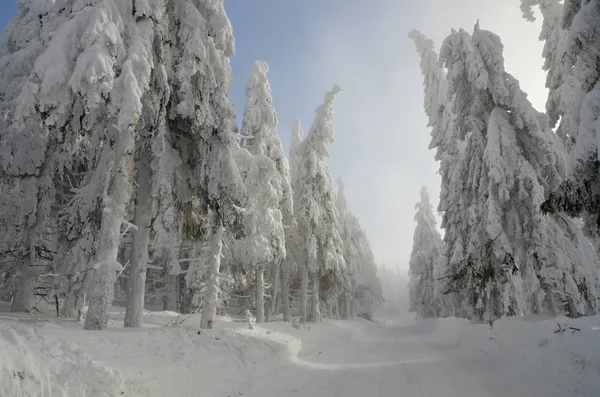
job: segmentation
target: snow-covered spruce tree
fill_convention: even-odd
[[[420,192],[421,200],[416,206],[417,212],[415,216],[416,226],[413,239],[413,246],[409,264],[410,279],[409,284],[411,290],[409,294],[411,300],[410,305],[419,317],[439,317],[443,311],[442,297],[440,294],[441,290],[438,285],[439,269],[442,260],[443,246],[440,234],[436,228],[436,222],[427,189],[424,185]]]
[[[160,234],[165,231],[163,216],[170,211],[175,216],[172,206],[172,193],[174,181],[174,169],[180,165],[181,161],[174,151],[166,148],[167,124],[168,115],[166,105],[169,99],[170,89],[165,69],[161,65],[152,71],[150,88],[142,98],[142,114],[135,157],[135,193],[133,222],[138,228],[133,238],[127,287],[127,301],[124,322],[124,327],[141,327],[145,297],[147,267],[150,261],[149,251],[152,236],[162,244],[173,244],[169,249],[177,252],[178,241]],[[167,236],[180,238],[176,225]],[[159,247],[153,255],[155,259],[163,252],[164,247]],[[158,233],[152,235],[152,231],[158,229]],[[175,223],[172,218],[168,223]],[[156,213],[159,207],[161,213]],[[165,236],[167,241],[161,241]]]
[[[171,143],[175,138],[168,129],[160,125],[152,140],[152,148],[153,158],[151,164],[153,178],[151,195],[153,199],[152,216],[150,239],[150,260],[155,267],[162,267],[163,297],[163,306],[165,310],[177,311],[179,276],[181,269],[179,260],[182,242],[183,212],[181,208],[183,203],[189,199],[188,194],[180,194],[191,178],[191,167],[181,157],[180,152],[173,147]],[[167,124],[168,118],[161,118],[161,123]]]
[[[342,305],[342,316],[347,319],[358,312],[369,313],[372,317],[374,309],[383,301],[383,293],[370,243],[356,216],[350,212],[345,194],[345,185],[339,177],[336,198],[336,206],[339,216],[340,234],[343,244],[343,253],[347,268],[347,273],[350,283],[349,290],[343,290],[334,302],[336,314],[338,310],[337,306]]]
[[[273,106],[271,90],[267,77],[268,66],[265,62],[257,61],[249,78],[246,91],[247,98],[241,130],[241,135],[247,138],[245,147],[252,156],[265,156],[272,161],[273,170],[269,172],[266,168],[266,164],[259,166],[265,168],[261,171],[253,170],[247,173],[246,187],[250,190],[260,188],[268,191],[255,193],[254,203],[248,205],[264,207],[275,205],[274,209],[258,215],[262,222],[267,222],[265,216],[275,215],[269,222],[268,228],[261,231],[268,236],[269,248],[272,252],[271,261],[260,265],[268,265],[270,270],[269,279],[271,287],[271,298],[266,311],[267,320],[275,309],[280,271],[280,267],[286,265],[285,231],[291,228],[293,216],[292,194],[289,163],[285,155],[282,144],[277,132],[277,115]],[[257,322],[263,322],[264,318],[261,308],[257,306]],[[260,295],[265,295],[257,291],[257,303]],[[265,180],[259,180],[260,176],[269,178]]]
[[[462,205],[462,196],[454,193],[463,188],[460,184],[463,176],[455,169],[464,147],[465,132],[461,132],[454,113],[453,97],[448,94],[448,84],[445,72],[434,49],[434,43],[419,32],[414,30],[409,33],[409,37],[413,40],[421,59],[421,68],[424,79],[424,108],[429,120],[429,126],[432,127],[430,149],[436,149],[435,159],[440,163],[439,172],[441,179],[441,185],[438,209],[442,216],[441,227],[445,229],[444,238],[447,247],[451,247],[455,245],[462,246],[463,232],[455,225],[459,224],[464,212]],[[446,315],[455,315],[460,316],[463,306],[458,295],[453,295],[444,299]],[[446,269],[442,267],[440,277],[444,277]]]
[[[171,55],[176,61],[173,67],[174,81],[171,92],[173,106],[169,110],[169,125],[171,136],[176,137],[174,144],[184,162],[185,180],[177,184],[177,202],[188,208],[193,202],[197,202],[197,221],[182,226],[191,243],[193,252],[198,250],[197,246],[205,244],[206,229],[213,235],[222,227],[231,230],[239,219],[238,207],[244,204],[246,191],[233,156],[239,149],[235,132],[234,109],[228,95],[232,77],[229,58],[234,52],[234,42],[231,25],[224,9],[222,0],[177,2],[166,10],[172,20],[169,26],[179,26],[178,31],[170,31]],[[194,272],[212,282],[222,276],[218,264],[203,267],[202,272],[195,271],[192,265],[202,266],[199,260],[189,265],[188,272]],[[216,308],[219,289],[211,287],[203,298],[203,307]],[[203,327],[211,326],[209,317],[201,322]],[[194,289],[194,284],[187,286],[194,294],[203,292]],[[211,316],[212,309],[204,315]],[[166,59],[171,58],[167,52]]]
[[[572,149],[576,137],[571,130],[571,124],[574,116],[572,112],[575,107],[575,101],[582,96],[582,87],[574,75],[573,63],[567,53],[568,31],[563,28],[564,4],[559,0],[521,0],[521,8],[525,19],[531,22],[536,21],[532,8],[538,5],[543,19],[542,28],[539,39],[544,42],[543,56],[545,60],[543,68],[547,73],[546,86],[549,90],[549,94],[546,104],[546,111],[552,128],[556,127],[556,133],[560,136],[568,150]]]
[[[600,47],[597,43],[600,39],[600,0],[584,1],[565,1],[564,26],[569,32],[566,53],[566,57],[574,67],[572,72],[581,89],[573,94],[577,94],[572,103],[573,107],[571,111],[573,116],[569,128],[569,133],[576,138],[575,146],[571,152],[571,174],[569,179],[551,195],[544,208],[548,212],[563,211],[572,216],[583,215],[589,232],[597,239],[600,234],[600,199],[599,146],[598,140],[600,128],[597,123],[600,118]]]
[[[290,304],[290,285],[297,275],[300,253],[299,255],[300,247],[299,242],[298,225],[296,219],[292,216],[291,225],[285,230],[286,236],[286,261],[282,268],[281,287],[281,296],[284,321],[288,322],[292,320]],[[291,186],[297,186],[298,155],[304,136],[300,120],[296,117],[292,122],[289,155],[289,162],[290,168]],[[306,304],[306,296],[303,300]],[[301,311],[306,313],[306,310]]]
[[[279,198],[276,186],[279,178],[274,162],[264,154],[252,156],[246,149],[241,149],[236,157],[248,191],[248,196],[243,213],[241,236],[235,241],[234,255],[235,259],[246,273],[251,273],[255,274],[256,292],[256,314],[257,322],[264,323],[264,308],[265,286],[264,273],[275,262],[281,262],[285,257],[285,237],[281,212],[279,208]]]
[[[339,234],[338,214],[335,205],[335,192],[326,160],[329,155],[327,145],[334,141],[333,105],[336,94],[342,90],[335,84],[333,89],[326,93],[323,104],[317,109],[314,122],[298,151],[294,174],[297,184],[293,185],[294,195],[294,213],[298,226],[299,246],[301,251],[299,267],[302,273],[301,294],[301,310],[300,317],[303,322],[307,320],[306,294],[309,274],[312,282],[310,321],[320,321],[320,284],[323,279],[327,284],[327,288],[334,288],[347,282],[345,271],[345,264],[342,252],[342,244]]]
[[[560,141],[548,127],[545,117],[534,110],[514,78],[504,71],[501,40],[495,35],[477,27],[472,37],[463,31],[451,33],[442,46],[441,58],[448,69],[450,94],[455,96],[454,106],[459,130],[468,131],[466,146],[454,173],[463,177],[452,189],[453,193],[462,195],[463,207],[470,210],[456,225],[463,234],[462,240],[457,239],[447,250],[450,289],[463,295],[470,307],[467,316],[492,321],[502,316],[566,309],[572,315],[582,314],[581,310],[593,309],[583,292],[596,289],[597,278],[592,269],[598,264],[586,262],[591,255],[563,261],[556,248],[561,247],[561,252],[572,251],[573,246],[580,250],[590,250],[591,246],[579,243],[586,238],[570,237],[566,231],[581,233],[568,218],[558,219],[543,216],[539,209],[545,193],[557,185],[564,173],[563,148]]]
[[[20,12],[8,25],[0,39],[0,259],[7,274],[16,274],[16,289],[11,288],[8,292],[13,295],[11,311],[30,311],[34,305],[34,293],[37,273],[52,259],[48,257],[54,247],[49,246],[48,231],[54,198],[54,188],[52,168],[57,163],[51,164],[46,158],[49,147],[56,147],[56,139],[33,122],[20,129],[15,128],[21,91],[26,84],[36,58],[41,54],[46,44],[44,39],[51,29],[51,20],[55,17],[51,5],[33,1],[22,1],[17,4]]]
[[[200,299],[202,299],[202,310],[200,328],[205,329],[210,329],[213,327],[221,292],[221,283],[226,282],[233,283],[233,277],[220,273],[223,243],[223,237],[225,230],[222,226],[217,226],[214,230],[208,231],[209,235],[207,243],[200,251],[200,255],[194,258],[185,276],[187,286],[195,292],[192,298],[195,307],[200,304]],[[216,214],[212,213],[207,217],[214,218]],[[213,220],[206,223],[213,224],[217,221]],[[196,250],[190,251],[195,254]]]

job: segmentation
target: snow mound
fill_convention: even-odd
[[[78,396],[83,397],[112,397],[120,394],[123,389],[124,381],[119,374],[100,363],[95,361],[81,349],[64,342],[51,344],[44,340],[37,329],[15,323],[10,325],[0,324],[0,396],[21,396],[58,397]]]

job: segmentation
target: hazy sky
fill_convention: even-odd
[[[342,176],[345,181],[350,208],[360,219],[370,238],[378,262],[406,265],[410,255],[414,225],[414,206],[419,197],[420,187],[426,184],[436,207],[439,193],[439,180],[433,152],[428,150],[429,132],[423,108],[422,82],[417,54],[407,36],[409,29],[418,28],[439,45],[454,27],[471,31],[478,18],[482,28],[498,33],[504,42],[507,70],[520,80],[521,85],[537,108],[542,110],[546,95],[541,55],[542,46],[538,41],[540,22],[532,24],[522,19],[518,0],[371,0],[225,0],[225,5],[234,28],[237,54],[232,60],[235,79],[231,94],[240,118],[243,111],[245,82],[255,59],[269,62],[274,101],[280,119],[279,132],[287,150],[291,120],[296,116],[301,118],[306,131],[312,122],[314,110],[322,101],[324,92],[336,82],[346,90],[338,96],[335,108],[336,142],[331,148],[330,166],[334,177]],[[0,30],[14,11],[14,0],[0,0]]]

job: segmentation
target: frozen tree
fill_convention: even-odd
[[[414,41],[417,51],[421,58],[421,69],[424,79],[424,108],[429,120],[429,126],[432,127],[430,149],[436,149],[435,159],[440,163],[439,172],[441,179],[441,185],[438,209],[442,216],[441,227],[445,229],[444,240],[448,247],[461,246],[462,232],[458,226],[465,212],[462,195],[454,194],[458,189],[462,189],[461,184],[462,175],[456,167],[464,147],[465,132],[460,130],[460,124],[456,122],[456,117],[454,113],[454,97],[448,94],[448,83],[446,74],[434,49],[434,43],[419,32],[414,30],[409,33],[409,37]],[[457,309],[451,314],[460,315],[461,302],[458,298],[454,304],[448,304],[446,309],[450,310]],[[440,277],[445,277],[445,268],[440,268]]]
[[[572,73],[580,89],[574,93],[571,112],[573,116],[569,125],[569,133],[576,138],[575,145],[571,153],[571,174],[569,179],[555,192],[550,196],[550,200],[545,205],[545,210],[552,212],[558,210],[563,211],[572,216],[583,216],[588,234],[598,240],[600,234],[598,200],[600,193],[598,172],[599,134],[598,120],[600,119],[600,76],[599,65],[600,49],[598,42],[600,35],[600,1],[565,1],[564,26],[569,31],[565,57],[573,67]]]
[[[170,26],[179,26],[178,32],[172,32],[171,42],[177,42],[179,51],[173,50],[171,56],[180,56],[174,66],[175,86],[171,87],[173,106],[169,111],[171,135],[178,138],[174,144],[184,162],[184,180],[177,184],[176,201],[184,204],[185,208],[196,202],[192,207],[197,209],[195,220],[183,225],[183,231],[192,247],[191,252],[196,252],[198,244],[203,244],[208,230],[214,233],[222,226],[231,230],[239,220],[238,208],[245,203],[246,191],[233,156],[239,149],[235,132],[234,109],[228,95],[232,77],[229,59],[234,53],[234,42],[231,25],[224,9],[222,0],[177,2],[167,10],[174,20]],[[203,307],[216,308],[219,289],[211,287],[211,293],[203,297]],[[214,282],[219,276],[219,266],[207,266],[203,277]],[[188,285],[188,289],[195,290],[194,285]],[[209,207],[214,215],[208,213]],[[210,246],[216,246],[214,240]],[[209,325],[203,321],[204,327]]]
[[[267,234],[267,240],[272,248],[271,261],[260,266],[268,265],[270,269],[271,298],[267,313],[267,318],[275,308],[280,267],[287,264],[284,260],[286,256],[284,229],[289,231],[292,224],[293,214],[292,194],[289,163],[284,153],[283,146],[276,130],[277,122],[277,116],[272,101],[271,89],[267,78],[268,66],[265,62],[257,61],[249,78],[246,91],[247,98],[241,130],[242,137],[248,137],[245,146],[252,156],[265,156],[272,161],[272,165],[265,164],[261,167],[273,167],[269,175],[264,176],[269,179],[262,180],[252,179],[259,177],[253,170],[245,174],[250,178],[246,184],[250,190],[255,189],[264,189],[270,192],[251,191],[256,194],[255,203],[249,205],[264,207],[259,211],[259,220],[270,223],[262,232]],[[257,321],[263,322],[262,305],[257,310]],[[273,206],[273,211],[267,211],[266,205]],[[269,220],[263,216],[277,216]],[[261,291],[261,301],[263,295]]]
[[[290,140],[289,159],[291,172],[292,184],[296,183],[298,175],[297,173],[299,156],[299,152],[301,148],[302,143],[304,139],[304,132],[302,128],[301,121],[297,118],[295,118],[292,123]]]
[[[453,241],[446,241],[446,256],[450,290],[458,293],[469,307],[465,315],[492,321],[504,315],[556,311],[561,303],[568,303],[572,315],[582,314],[578,308],[594,304],[576,292],[595,290],[598,279],[593,270],[597,264],[572,258],[570,262],[557,262],[555,255],[556,246],[566,251],[581,240],[568,236],[567,230],[576,231],[571,220],[544,217],[539,208],[546,192],[557,186],[564,174],[563,146],[546,124],[546,118],[534,110],[514,78],[505,71],[500,38],[491,33],[477,28],[472,37],[463,31],[452,33],[444,42],[440,56],[448,70],[450,93],[455,99],[453,104],[459,131],[468,131],[465,149],[457,163],[452,191],[469,211],[453,225],[457,238]],[[591,249],[580,244],[578,249]]]
[[[212,233],[207,244],[199,258],[195,258],[186,275],[186,284],[197,292],[193,298],[198,305],[200,298],[203,298],[200,328],[205,329],[212,329],[214,324],[219,298],[221,291],[220,285],[223,282],[233,283],[233,277],[220,273],[220,267],[222,254],[224,227],[218,226]]]
[[[285,258],[285,237],[282,219],[282,214],[279,208],[279,198],[276,186],[279,178],[273,161],[265,155],[252,156],[246,149],[241,149],[237,157],[248,191],[248,196],[243,216],[241,235],[235,242],[234,256],[245,272],[255,274],[256,290],[256,312],[257,322],[264,323],[264,304],[265,288],[264,273],[274,262],[279,263]]]
[[[169,100],[170,90],[164,68],[153,69],[151,87],[142,98],[143,109],[142,114],[142,129],[137,132],[138,142],[135,159],[135,183],[137,187],[135,194],[133,222],[138,229],[134,236],[130,261],[127,295],[128,295],[124,323],[125,327],[141,327],[145,297],[147,265],[150,261],[150,248],[151,240],[155,240],[155,245],[163,245],[154,249],[153,255],[155,259],[163,252],[165,244],[170,244],[169,248],[176,252],[177,240],[180,236],[172,218],[162,223],[166,216],[175,216],[172,195],[174,180],[174,169],[181,165],[181,160],[171,148],[167,148],[165,140],[168,135],[167,126],[167,110],[165,105]],[[160,207],[160,213],[154,213]]]
[[[49,146],[54,145],[53,138],[33,122],[19,131],[14,125],[18,118],[19,94],[27,84],[35,60],[44,50],[44,38],[51,29],[51,20],[55,17],[51,4],[34,1],[21,1],[17,4],[19,12],[6,28],[0,40],[0,254],[3,264],[17,269],[18,273],[16,289],[11,307],[11,311],[30,311],[34,305],[34,291],[36,284],[36,275],[48,261],[47,255],[52,249],[48,246],[47,228],[54,198],[54,187],[51,163],[46,158]]]
[[[581,7],[573,19],[569,29],[569,36],[567,46],[567,57],[574,66],[573,72],[577,81],[581,88],[578,97],[574,102],[572,112],[575,116],[571,122],[570,131],[575,137],[576,141],[572,156],[574,168],[585,168],[589,162],[598,162],[599,153],[599,130],[598,121],[600,117],[600,47],[598,43],[600,36],[600,1],[596,0],[581,1]],[[591,180],[587,175],[584,179]]]
[[[106,171],[97,188],[101,193],[103,210],[95,260],[92,269],[93,279],[90,292],[90,305],[85,327],[89,329],[100,329],[106,326],[108,308],[112,302],[112,291],[116,273],[121,267],[117,260],[122,225],[131,187],[133,152],[135,129],[141,113],[140,95],[148,86],[152,64],[151,46],[153,23],[150,19],[135,21],[131,3],[115,4],[104,2],[85,7],[68,1],[59,8],[60,13],[53,22],[56,28],[43,51],[35,61],[27,83],[20,92],[13,125],[18,131],[36,123],[41,127],[41,134],[51,137],[57,136],[70,142],[76,142],[81,135],[88,134],[102,145],[99,167]],[[44,160],[51,160],[53,153],[46,151]],[[52,167],[55,173],[61,168]]]
[[[335,205],[335,192],[326,160],[329,155],[327,145],[334,141],[333,110],[334,97],[342,90],[336,85],[325,96],[323,104],[317,109],[314,122],[298,150],[297,158],[294,162],[294,214],[298,225],[299,247],[301,251],[299,268],[302,274],[301,293],[301,321],[305,321],[307,317],[306,293],[310,274],[312,285],[311,308],[311,321],[320,321],[319,297],[321,280],[324,281],[324,290],[346,282],[345,271],[345,264],[342,252],[342,243],[339,233],[338,215]]]
[[[375,307],[383,301],[383,294],[373,253],[368,238],[357,217],[350,212],[345,194],[345,185],[339,177],[336,198],[336,207],[339,215],[340,231],[340,236],[342,240],[343,253],[347,268],[347,273],[350,283],[349,288],[338,292],[343,299],[342,304],[343,309],[342,316],[347,319],[357,312],[365,312],[372,315]],[[336,305],[341,301],[336,299]]]
[[[410,291],[409,295],[411,299],[410,305],[420,317],[438,317],[442,314],[443,306],[437,279],[440,273],[439,268],[442,260],[443,248],[442,239],[436,227],[435,217],[426,187],[422,187],[420,195],[422,200],[416,205],[417,212],[415,218],[417,224],[414,234],[412,251],[409,263],[409,270],[410,278],[409,285]]]
[[[122,237],[128,230],[136,231],[134,246],[132,324],[137,324],[143,301],[145,267],[148,255],[149,225],[156,197],[148,198],[159,186],[149,170],[160,166],[153,157],[162,154],[160,147],[152,153],[145,153],[151,145],[160,146],[161,135],[167,137],[184,165],[186,181],[177,182],[176,200],[181,206],[197,197],[215,209],[217,221],[229,226],[236,217],[235,203],[243,201],[245,191],[231,153],[236,144],[233,106],[226,95],[232,78],[228,59],[235,52],[232,30],[221,0],[170,2],[160,0],[86,3],[65,0],[60,2],[23,2],[25,11],[30,4],[51,6],[47,14],[37,12],[53,30],[45,36],[44,46],[29,60],[33,67],[14,98],[9,129],[1,135],[8,148],[2,155],[3,169],[17,168],[15,131],[28,131],[36,150],[19,160],[33,161],[28,171],[44,177],[30,191],[30,197],[36,197],[37,185],[46,190],[32,210],[49,212],[57,202],[62,208],[58,217],[61,227],[68,232],[64,244],[67,257],[76,258],[71,254],[79,247],[94,251],[90,269],[89,307],[85,329],[105,329],[117,270],[123,269],[117,258]],[[68,200],[52,198],[63,169],[73,170],[87,145],[89,149],[85,175],[73,189],[74,195]],[[147,185],[141,186],[135,218],[143,224],[143,230],[125,220],[135,178],[143,178]],[[45,230],[48,214],[41,214],[30,222],[41,225],[29,231]],[[99,225],[96,242],[91,238],[95,225]],[[136,147],[137,139],[154,143]],[[82,239],[73,235],[78,231],[83,231]]]
[[[286,261],[282,268],[281,287],[281,296],[284,321],[288,322],[292,320],[291,316],[290,301],[290,284],[295,273],[298,269],[299,257],[298,253],[300,245],[299,244],[298,225],[294,216],[292,216],[291,223],[286,230]],[[298,151],[304,138],[304,133],[302,129],[300,120],[296,117],[292,123],[289,156],[291,186],[297,186]],[[306,302],[306,295],[301,301]],[[302,312],[307,312],[303,309]]]
[[[564,4],[559,0],[521,0],[521,7],[525,19],[531,22],[535,21],[533,6],[539,6],[543,20],[541,33],[539,39],[544,42],[543,56],[545,60],[543,68],[547,73],[546,86],[550,91],[546,105],[546,110],[551,127],[557,127],[556,132],[564,142],[566,147],[570,150],[574,143],[576,135],[569,129],[574,116],[572,112],[575,107],[575,102],[582,96],[581,85],[574,75],[573,63],[567,53],[568,31],[563,28],[562,22],[564,11]]]

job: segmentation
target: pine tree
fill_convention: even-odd
[[[264,322],[264,304],[265,288],[264,273],[274,263],[280,263],[285,257],[285,237],[281,212],[279,208],[279,198],[276,186],[279,175],[276,170],[274,162],[265,155],[257,155],[253,156],[244,149],[239,149],[243,151],[238,156],[238,163],[243,174],[248,191],[248,199],[244,208],[243,225],[241,232],[242,237],[238,238],[235,242],[234,256],[245,272],[255,274],[256,292],[256,316],[259,323]]]
[[[342,90],[336,85],[325,95],[324,102],[316,111],[315,120],[299,149],[294,178],[297,183],[293,186],[294,194],[294,213],[298,226],[299,246],[301,251],[299,268],[302,274],[301,293],[301,321],[307,321],[307,308],[306,301],[309,276],[312,282],[312,288],[310,321],[320,321],[320,284],[323,279],[325,289],[344,283],[345,264],[342,253],[342,244],[339,233],[338,215],[335,206],[335,193],[326,160],[329,155],[327,145],[332,142],[334,137],[333,116],[333,104],[335,96]]]
[[[284,230],[289,230],[292,224],[293,214],[292,194],[289,163],[284,153],[283,146],[276,130],[277,122],[277,116],[272,101],[271,89],[267,78],[268,66],[265,62],[256,61],[246,89],[247,99],[241,131],[242,136],[248,137],[246,147],[252,156],[265,156],[272,161],[273,172],[270,179],[265,181],[249,180],[247,185],[258,187],[271,190],[276,196],[272,204],[281,219],[272,219],[272,224],[265,232],[270,235],[269,242],[278,252],[272,255],[272,262],[265,264],[270,266],[269,280],[271,284],[271,295],[270,304],[267,310],[267,319],[275,308],[280,267],[285,264],[286,250],[285,243],[286,239]],[[257,322],[263,322],[262,306],[257,312]],[[265,220],[264,214],[260,214],[260,219]],[[264,198],[259,200],[264,204]],[[261,299],[264,294],[259,293]]]
[[[349,318],[358,311],[367,313],[372,316],[375,308],[383,301],[383,294],[373,253],[368,238],[357,217],[350,212],[345,194],[345,185],[339,177],[336,198],[336,206],[339,216],[340,234],[343,244],[343,253],[347,268],[347,274],[350,282],[349,289],[342,290],[336,298],[342,297],[343,301],[336,299],[336,306],[341,303],[343,307],[343,318]]]
[[[447,77],[440,63],[438,54],[434,51],[434,43],[419,32],[414,30],[409,33],[409,37],[413,40],[421,59],[421,69],[424,79],[424,108],[429,120],[429,126],[432,127],[430,149],[436,149],[435,160],[440,162],[439,172],[441,179],[441,185],[438,209],[442,216],[441,228],[445,229],[444,238],[447,247],[458,247],[459,251],[449,253],[461,256],[462,239],[464,234],[460,227],[464,212],[463,197],[458,193],[462,188],[461,181],[463,177],[457,169],[456,165],[461,157],[465,144],[465,133],[460,130],[454,112],[454,98],[448,94],[448,84]],[[445,298],[445,315],[463,315],[462,310],[464,306],[459,295],[453,293],[451,298]],[[439,279],[447,276],[445,267],[441,267]]]
[[[600,116],[600,78],[599,63],[600,49],[597,43],[600,36],[600,23],[597,19],[600,15],[600,0],[591,0],[585,2],[565,1],[563,27],[569,31],[566,54],[568,60],[573,67],[573,73],[577,82],[581,88],[573,100],[571,112],[574,116],[569,126],[569,132],[576,140],[571,156],[572,177],[551,195],[544,209],[551,212],[563,211],[572,216],[584,215],[588,230],[596,239],[600,234],[598,222],[600,212],[597,203],[600,196],[600,186],[597,182],[598,170],[598,154],[600,145],[597,141],[599,129],[597,121]]]
[[[24,1],[17,3],[20,11],[7,27],[0,40],[0,136],[0,254],[3,264],[9,268],[8,274],[17,272],[17,283],[11,308],[12,311],[30,311],[34,305],[34,292],[37,274],[49,261],[48,255],[53,249],[49,246],[48,233],[49,220],[53,198],[54,184],[52,180],[52,165],[46,160],[48,147],[55,147],[54,139],[33,123],[20,130],[13,126],[18,119],[18,113],[21,91],[26,86],[36,58],[44,51],[44,37],[49,29],[49,21],[55,17],[51,5]]]
[[[286,249],[287,251],[286,262],[282,270],[282,286],[281,286],[284,321],[288,322],[292,320],[290,305],[290,284],[297,272],[298,268],[300,247],[299,243],[298,224],[296,218],[292,216],[291,224],[286,230]],[[297,186],[298,176],[298,160],[299,150],[304,137],[304,133],[302,129],[300,120],[296,117],[292,122],[289,157],[291,186]],[[301,301],[306,302],[306,295]],[[305,309],[300,312],[306,313]]]
[[[581,96],[581,86],[574,75],[573,65],[567,53],[568,31],[563,28],[562,22],[564,11],[564,5],[558,0],[521,0],[521,8],[525,19],[532,22],[536,19],[533,12],[533,6],[539,6],[543,19],[542,28],[539,39],[545,43],[542,55],[545,60],[543,68],[547,73],[546,86],[549,90],[549,95],[546,104],[546,111],[552,128],[556,127],[556,133],[560,136],[568,150],[572,148],[576,137],[571,133],[570,129],[573,116],[572,111],[575,105],[574,101]]]
[[[416,226],[413,239],[413,247],[409,263],[410,279],[409,283],[410,289],[409,295],[411,299],[410,305],[420,317],[438,317],[442,314],[443,308],[442,299],[438,285],[439,269],[442,260],[443,246],[441,237],[436,228],[436,223],[428,192],[425,186],[421,189],[421,200],[416,206],[417,212],[415,216]]]
[[[580,239],[567,238],[566,230],[577,230],[569,220],[544,217],[538,209],[546,192],[557,186],[564,174],[563,149],[561,143],[545,123],[545,118],[534,110],[514,78],[504,71],[501,40],[496,36],[477,27],[472,37],[463,31],[455,32],[445,40],[441,53],[450,81],[450,95],[455,96],[454,107],[459,131],[469,131],[465,150],[457,164],[456,179],[452,191],[461,196],[463,208],[469,208],[469,212],[455,225],[462,236],[446,246],[451,290],[458,292],[470,306],[468,316],[492,321],[500,316],[558,310],[560,305],[565,304],[572,315],[580,314],[583,307],[592,303],[582,298],[581,290],[595,289],[596,280],[589,277],[595,264],[573,258],[565,262],[556,261],[555,250],[569,251]],[[584,285],[573,289],[578,282]],[[558,222],[568,222],[562,227]],[[580,245],[579,249],[589,249]]]

